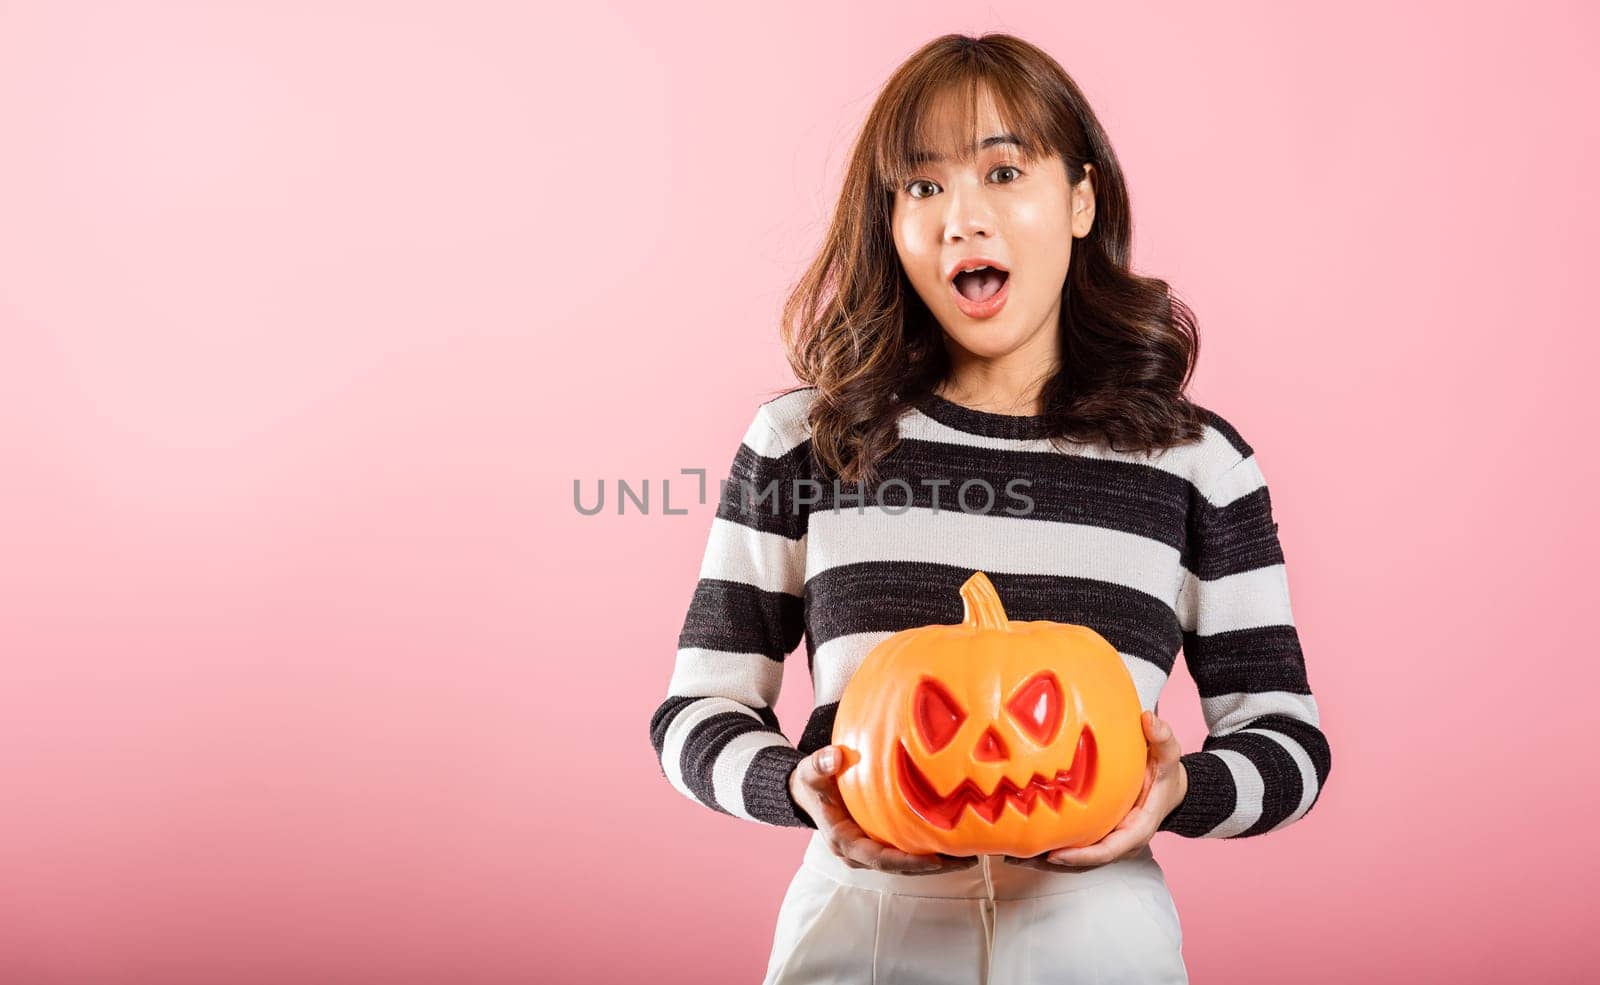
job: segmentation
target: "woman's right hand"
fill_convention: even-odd
[[[814,822],[834,853],[851,868],[869,868],[905,874],[922,874],[967,868],[978,863],[978,858],[937,854],[920,855],[908,853],[871,839],[849,815],[837,785],[836,775],[844,760],[844,750],[835,744],[817,750],[799,762],[789,779],[789,791],[794,800]]]

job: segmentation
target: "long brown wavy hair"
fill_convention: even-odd
[[[1197,361],[1199,337],[1193,313],[1161,280],[1130,272],[1131,214],[1123,175],[1109,139],[1079,88],[1052,56],[1013,35],[947,35],[927,43],[896,70],[874,103],[854,146],[836,210],[819,253],[793,289],[783,308],[781,333],[791,367],[800,381],[818,389],[810,411],[813,456],[823,469],[848,482],[874,482],[874,465],[898,444],[897,419],[946,379],[950,366],[941,327],[908,281],[892,239],[891,219],[895,190],[913,176],[913,150],[934,146],[927,111],[940,94],[966,86],[966,130],[975,130],[979,89],[987,84],[1007,129],[1022,138],[1025,153],[1058,154],[1075,185],[1094,164],[1095,214],[1090,234],[1075,241],[1063,289],[1059,339],[1060,369],[1042,385],[1041,399],[1050,437],[1058,441],[1101,442],[1115,450],[1154,450],[1200,438],[1203,418],[1183,393]]]

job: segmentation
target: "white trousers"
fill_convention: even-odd
[[[1187,982],[1179,919],[1162,871],[1147,846],[1133,856],[1087,870],[1048,872],[1003,862],[1000,856],[983,856],[976,867],[921,876],[851,868],[831,852],[820,834],[814,834],[781,905],[764,985],[1065,985],[1071,983],[1162,985]]]

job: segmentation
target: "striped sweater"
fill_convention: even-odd
[[[1154,710],[1180,647],[1198,689],[1209,733],[1199,750],[1185,753],[1188,793],[1161,826],[1182,836],[1227,838],[1257,835],[1293,822],[1311,809],[1330,771],[1330,753],[1311,691],[1291,610],[1286,571],[1266,483],[1253,450],[1230,423],[1206,408],[1203,440],[1154,452],[1115,452],[1098,443],[1051,447],[1041,418],[982,412],[933,395],[899,419],[900,445],[881,463],[876,487],[803,481],[815,475],[806,411],[817,389],[803,386],[759,406],[725,477],[664,700],[651,715],[650,737],[664,776],[680,793],[716,811],[772,825],[815,826],[789,795],[788,777],[801,757],[829,743],[838,701],[855,668],[878,642],[907,627],[963,621],[959,586],[976,570],[991,578],[1012,620],[1047,620],[1091,626],[1119,650],[1145,708]],[[815,704],[797,744],[785,737],[774,712],[785,659],[804,639]]]

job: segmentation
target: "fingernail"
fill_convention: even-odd
[[[835,765],[835,752],[830,749],[823,752],[819,758],[819,764],[821,769],[826,772],[832,772]]]

